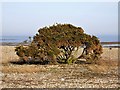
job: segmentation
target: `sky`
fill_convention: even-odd
[[[92,35],[117,35],[118,33],[118,3],[116,2],[4,2],[3,4],[2,2],[1,10],[2,22],[1,21],[0,23],[2,23],[2,34],[4,36],[32,36],[36,34],[39,28],[41,28],[45,26],[49,26],[54,24],[57,23],[63,23],[61,24],[67,23],[75,25],[73,26],[78,26],[83,28],[85,32],[86,33]]]

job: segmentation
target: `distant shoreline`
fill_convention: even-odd
[[[18,42],[0,42],[0,46],[17,46],[22,45],[27,46],[31,43]],[[107,47],[120,48],[119,43],[120,45],[120,42],[101,42],[101,43],[103,47]],[[117,45],[116,46],[116,44],[117,44]]]
[[[120,42],[101,42],[101,44],[120,44]]]
[[[0,42],[0,46],[14,46],[23,45],[27,46],[31,43],[18,42]]]

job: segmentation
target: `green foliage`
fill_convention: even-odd
[[[70,64],[74,63],[76,61],[76,57],[75,59],[72,55],[72,57],[70,57],[67,59],[67,63]]]
[[[41,61],[47,61],[52,64],[56,64],[57,62],[61,63],[66,63],[70,64],[75,62],[78,59],[71,56],[71,53],[75,47],[84,46],[84,45],[86,46],[85,51],[86,49],[86,55],[81,55],[85,58],[92,58],[91,59],[93,62],[96,58],[98,59],[102,52],[102,48],[100,44],[100,42],[96,36],[91,36],[83,32],[85,31],[80,27],[76,27],[70,24],[57,24],[52,26],[46,27],[44,27],[39,29],[37,34],[33,37],[33,40],[30,45],[25,47],[23,46],[17,46],[15,50],[17,55],[23,59],[25,58],[23,57],[27,57],[27,60],[32,59],[36,59],[36,58],[40,60]],[[60,49],[64,50],[63,51],[62,53]],[[59,55],[62,54],[61,56]],[[86,59],[88,60],[90,59]]]

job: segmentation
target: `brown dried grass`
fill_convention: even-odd
[[[10,66],[6,65],[8,66],[3,66],[2,68],[2,72],[5,73],[31,73],[42,72],[46,72],[47,70],[43,68],[39,68],[39,66],[29,65],[14,65]]]
[[[16,61],[20,58],[16,55],[15,50],[15,46],[0,46],[0,55],[1,53],[0,57],[1,61],[0,59],[0,64],[7,64],[11,61]]]
[[[1,52],[0,60],[1,58],[0,62],[2,65],[2,72],[5,73],[26,73],[41,72],[45,72],[48,70],[42,67],[45,65],[41,66],[43,65],[27,65],[29,64],[20,65],[10,64],[11,61],[18,61],[19,59],[19,58],[15,53],[14,48],[15,50],[15,46],[0,46],[0,54]],[[94,72],[105,72],[109,70],[111,66],[112,67],[118,67],[118,48],[112,48],[112,50],[109,50],[109,48],[104,48],[103,51],[102,58],[103,59],[99,60],[97,64],[89,64],[84,66],[88,67],[88,69]]]

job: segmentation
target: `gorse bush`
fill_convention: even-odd
[[[47,62],[50,64],[65,63],[72,64],[70,63],[75,63],[78,58],[82,58],[86,59],[86,62],[93,63],[95,63],[98,59],[99,61],[100,56],[102,53],[102,47],[100,43],[100,42],[96,36],[92,36],[85,33],[84,34],[84,30],[80,27],[76,27],[70,24],[57,24],[52,26],[46,27],[44,27],[39,29],[37,34],[33,37],[33,40],[29,46],[19,46],[15,48],[16,53],[20,58],[20,59],[25,61],[32,60],[38,60],[42,63],[43,62]],[[81,48],[85,48],[83,50],[83,54],[76,58],[72,53],[75,49],[78,50],[81,45]]]

